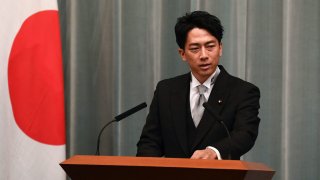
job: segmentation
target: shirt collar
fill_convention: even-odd
[[[215,72],[211,74],[211,76],[202,84],[205,86],[209,89],[211,88],[211,85],[213,85],[217,78],[220,72],[220,70],[218,66],[217,65]],[[197,85],[201,85],[201,84],[195,77],[191,71],[191,81],[190,88],[193,88],[199,86]]]

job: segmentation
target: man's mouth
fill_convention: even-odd
[[[201,68],[199,69],[205,70],[209,69],[211,65],[212,64],[202,64],[198,66]]]

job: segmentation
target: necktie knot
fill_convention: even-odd
[[[206,92],[208,88],[206,86],[202,85],[199,85],[197,86],[198,92],[201,96],[202,95]]]

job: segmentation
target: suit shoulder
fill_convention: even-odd
[[[160,81],[159,81],[157,86],[158,88],[161,87],[172,87],[177,86],[181,84],[184,84],[190,81],[190,73],[188,73],[174,77],[166,79],[164,79]]]
[[[236,88],[252,89],[259,91],[260,91],[258,87],[252,83],[242,79],[238,77],[233,76],[229,74],[229,76],[228,74],[230,80],[229,82],[229,86],[232,86]]]
[[[259,88],[257,86],[250,82],[242,79],[238,77],[232,76],[230,77],[232,77],[234,82],[236,82],[240,84],[244,84],[245,85],[254,87]]]

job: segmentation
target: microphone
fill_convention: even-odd
[[[102,133],[106,127],[108,127],[111,123],[116,122],[118,122],[123,119],[141,110],[146,107],[147,107],[147,105],[144,101],[144,103],[142,103],[131,109],[115,117],[114,118],[114,119],[109,122],[105,125],[103,127],[100,131],[99,136],[98,134],[97,144],[96,155],[100,155],[100,140]]]
[[[203,102],[203,106],[209,113],[210,114],[216,119],[214,120],[216,120],[222,125],[227,133],[230,145],[231,145],[232,141],[230,134],[230,133],[227,127],[220,116],[216,115],[213,110],[211,106],[210,107],[206,101],[204,104]],[[231,159],[231,151],[229,147],[228,158],[230,161]]]

